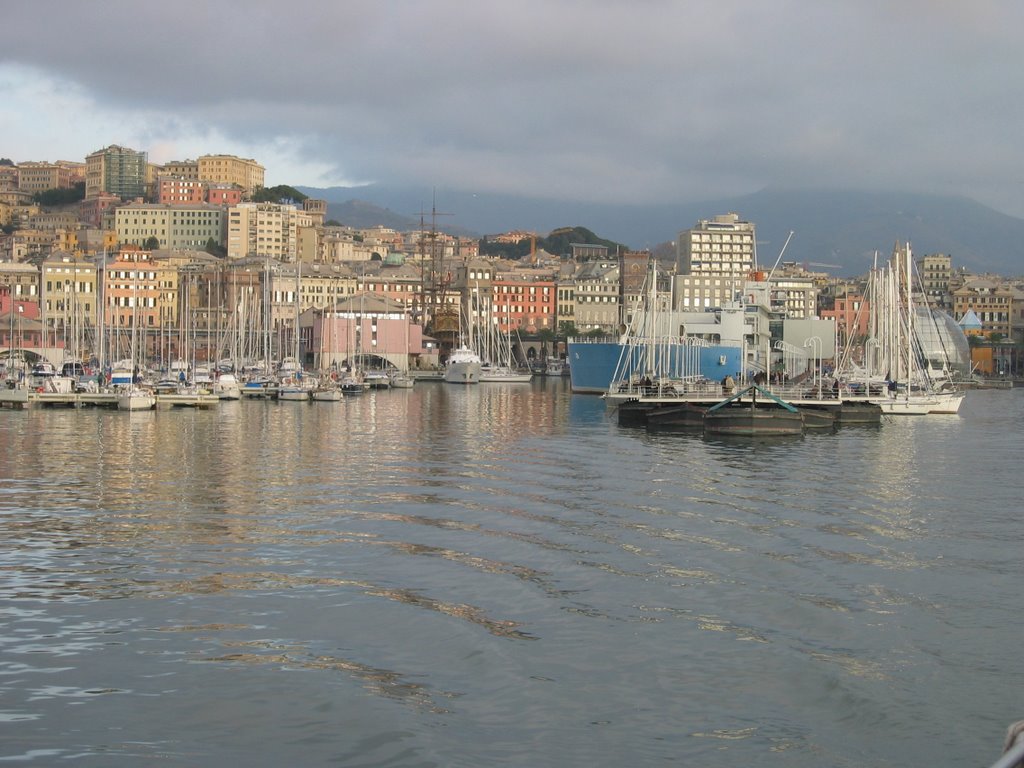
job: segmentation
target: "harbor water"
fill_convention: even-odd
[[[696,435],[619,428],[596,395],[572,395],[562,379],[541,379],[527,385],[456,386],[433,382],[333,403],[235,402],[207,411],[24,410],[0,412],[0,762],[52,766],[649,766],[988,766],[999,757],[1006,726],[1024,716],[1024,605],[1019,437],[1024,418],[1024,390],[970,392],[958,416],[910,417],[776,442],[715,441]]]

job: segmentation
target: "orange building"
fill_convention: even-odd
[[[532,334],[545,329],[555,331],[556,303],[556,292],[555,281],[549,276],[544,277],[534,274],[498,273],[492,282],[492,298],[491,303],[492,323],[500,332],[519,331]]]
[[[178,177],[162,176],[158,178],[157,189],[157,203],[167,205],[181,205],[202,203],[206,201],[206,185],[200,181]]]
[[[125,246],[114,258],[98,265],[102,275],[102,298],[104,309],[104,323],[111,330],[138,328],[158,329],[161,324],[168,321],[168,307],[173,305],[173,299],[177,292],[177,267],[153,260],[151,252]]]

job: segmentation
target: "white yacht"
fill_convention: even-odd
[[[479,383],[481,374],[481,358],[471,349],[465,346],[460,346],[452,351],[448,359],[444,374],[444,380],[449,383],[470,384]]]

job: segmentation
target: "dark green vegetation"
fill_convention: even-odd
[[[85,195],[85,182],[78,182],[70,188],[60,189],[51,189],[33,194],[33,201],[43,206],[54,207],[76,203],[84,199]]]
[[[536,250],[543,250],[553,255],[566,255],[571,253],[573,244],[603,245],[607,247],[609,256],[613,256],[620,250],[628,250],[626,246],[601,238],[585,227],[563,227],[554,230],[545,237],[538,237],[536,241]],[[490,241],[485,237],[480,244],[480,252],[482,256],[499,256],[510,259],[518,259],[530,253],[533,245],[530,239],[525,239],[515,243],[503,243]]]
[[[290,204],[300,204],[308,198],[308,196],[288,185],[278,185],[273,187],[262,187],[256,190],[251,199],[254,202],[264,202]]]

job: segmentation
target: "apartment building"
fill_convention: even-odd
[[[94,262],[68,252],[55,252],[40,264],[43,314],[52,320],[53,327],[57,328],[82,330],[86,327],[93,327],[96,321],[97,297],[97,270]]]
[[[532,334],[545,329],[556,331],[557,303],[557,290],[554,275],[550,270],[516,270],[497,271],[492,283],[491,313],[490,325],[503,333],[517,331]]]
[[[225,242],[226,215],[222,207],[203,203],[188,205],[169,205],[133,203],[118,207],[114,212],[114,229],[121,244],[146,245],[150,238],[156,238],[160,249],[203,249],[211,239],[221,245]]]
[[[742,283],[754,267],[755,249],[755,224],[741,220],[737,213],[728,213],[709,220],[701,220],[692,228],[679,233],[677,241],[677,274],[692,277],[689,282],[676,283],[681,292],[676,295],[679,307],[694,309],[714,307],[733,299],[735,292],[742,289]]]
[[[206,184],[197,180],[174,176],[160,175],[157,180],[157,187],[156,202],[162,205],[192,205],[206,202],[207,192]]]
[[[28,263],[18,262],[0,261],[0,286],[4,286],[15,302],[25,300],[38,301],[40,293],[40,271],[36,265]]]
[[[178,292],[178,266],[172,263],[154,259],[152,253],[136,248],[124,248],[111,259],[99,262],[97,280],[99,285],[105,326],[114,331],[141,328],[158,330],[166,326],[173,326]],[[111,357],[116,357],[118,352],[116,347],[111,350]]]
[[[927,299],[930,306],[945,309],[951,309],[951,299],[952,261],[951,256],[943,254],[931,254],[917,260],[917,266],[920,279],[920,287]]]
[[[104,192],[116,195],[122,199],[144,198],[147,191],[147,181],[150,175],[146,152],[141,152],[116,145],[111,145],[87,156],[85,166],[85,195],[87,199],[95,197]]]
[[[0,167],[0,192],[8,192],[18,190],[19,178],[19,173],[18,166],[2,164]]]
[[[620,324],[619,299],[619,282],[620,272],[618,264],[609,260],[599,261],[585,261],[578,269],[573,278],[573,302],[575,326],[581,332],[601,330],[611,334],[617,333]]]
[[[59,188],[65,189],[72,187],[72,169],[65,164],[60,164],[44,162],[23,162],[18,164],[18,189],[33,194]]]
[[[1015,307],[1024,297],[1021,292],[997,278],[987,277],[976,277],[965,281],[962,287],[954,291],[952,295],[954,317],[961,318],[969,312],[973,312],[982,325],[981,334],[989,338],[993,333],[1010,340],[1022,330],[1016,327],[1013,321]]]
[[[358,290],[372,293],[383,296],[405,307],[410,311],[416,310],[422,295],[423,275],[421,270],[410,265],[400,264],[382,264],[378,262],[373,262],[368,266],[379,265],[377,269],[361,274],[358,278]]]
[[[193,160],[186,160],[182,161],[171,161],[161,166],[160,175],[194,181],[200,181],[198,161]]]
[[[198,180],[239,185],[249,195],[253,194],[257,189],[264,186],[265,168],[253,159],[246,159],[231,155],[204,155],[197,160]]]
[[[249,256],[261,256],[288,262],[296,261],[299,253],[300,227],[310,227],[309,217],[294,206],[272,203],[241,203],[228,209],[226,243],[228,259],[237,259]]]

